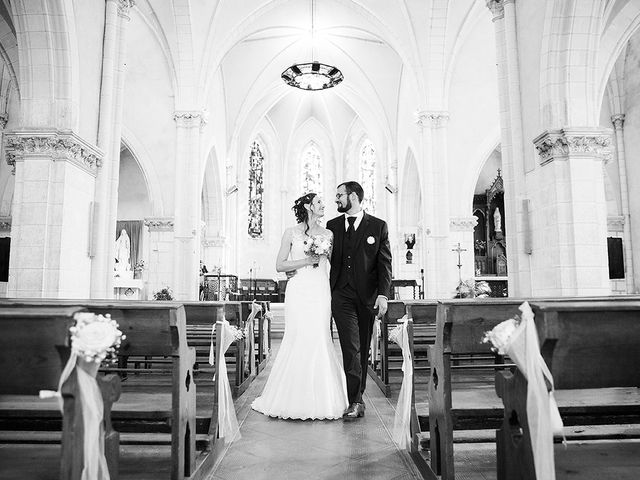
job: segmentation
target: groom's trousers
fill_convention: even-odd
[[[368,360],[374,315],[373,308],[362,303],[355,290],[349,283],[336,289],[332,292],[332,311],[339,337],[343,358],[344,369],[346,374],[347,390],[349,403],[362,402],[362,395],[366,386]]]

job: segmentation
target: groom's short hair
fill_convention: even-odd
[[[355,192],[360,202],[362,202],[364,198],[364,191],[362,187],[358,182],[354,181],[349,181],[341,183],[338,187],[344,186],[348,195]]]

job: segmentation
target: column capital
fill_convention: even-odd
[[[0,129],[3,130],[4,130],[7,124],[9,119],[8,114],[9,113],[5,112],[0,114]]]
[[[11,230],[12,221],[12,217],[10,216],[0,216],[0,231],[6,232]]]
[[[624,124],[625,118],[625,114],[615,114],[611,116],[611,120],[615,130],[621,130]]]
[[[93,176],[97,175],[97,168],[101,166],[104,154],[101,150],[87,142],[71,131],[33,131],[24,130],[20,131],[9,131],[4,134],[5,150],[7,163],[15,168],[15,162],[23,160],[25,156],[32,157],[36,156],[49,157],[54,160],[63,160],[72,163]]]
[[[486,0],[486,5],[492,13],[494,22],[503,18],[504,18],[504,4],[507,3],[505,0]]]
[[[469,217],[450,217],[450,230],[453,231],[469,232],[473,232],[474,228],[477,224],[477,219],[474,215]]]
[[[187,128],[198,127],[203,127],[207,122],[208,116],[205,111],[191,110],[179,110],[174,112],[174,119],[179,127]]]
[[[607,226],[609,232],[624,232],[625,219],[624,215],[617,215],[613,216],[611,215],[607,217]]]
[[[214,237],[210,237],[202,238],[201,243],[203,247],[222,247],[226,246],[227,242],[225,236],[212,236]]]
[[[543,165],[554,160],[565,160],[572,156],[601,158],[606,164],[611,156],[611,129],[591,128],[576,128],[567,127],[557,130],[547,130],[533,140],[535,146],[540,157],[540,164]]]
[[[129,19],[129,12],[131,8],[135,5],[135,0],[107,0],[110,1],[115,1],[117,4],[117,9],[118,15],[124,18]]]
[[[429,127],[430,128],[438,128],[446,126],[448,122],[449,118],[448,112],[442,111],[435,111],[417,110],[414,115],[415,117],[415,123],[421,128]]]
[[[174,221],[173,217],[148,217],[144,219],[144,225],[147,226],[150,232],[158,231],[162,231],[169,232],[174,230]]]

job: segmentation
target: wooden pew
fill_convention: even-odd
[[[83,312],[84,308],[51,306],[27,308],[7,306],[0,306],[0,369],[3,373],[0,383],[0,420],[4,431],[19,428],[21,423],[42,415],[44,404],[44,417],[59,424],[60,415],[57,399],[42,400],[37,396],[40,390],[57,390],[61,374],[70,354],[69,329],[74,323],[74,313]],[[62,386],[63,410],[59,479],[80,480],[84,464],[84,423],[81,400],[77,376],[74,372]],[[114,375],[96,377],[102,394],[104,410],[104,430],[105,452],[111,479],[118,479],[119,434],[113,430],[111,423],[111,407],[120,395],[120,379]],[[9,465],[9,459],[0,457],[0,478],[17,472],[2,472],[2,465]]]
[[[490,345],[480,341],[485,333],[499,323],[520,313],[518,307],[527,299],[505,298],[484,298],[480,299],[456,299],[439,301],[437,309],[436,342],[429,349],[430,374],[429,379],[429,410],[428,415],[430,466],[429,479],[440,475],[443,480],[455,478],[454,467],[453,430],[493,429],[499,427],[502,421],[503,408],[494,388],[494,372],[510,367],[502,357],[491,352]],[[474,389],[458,393],[457,405],[453,405],[452,384],[452,371],[464,372],[468,380],[474,381]],[[588,302],[598,298],[565,298],[541,299],[550,302]],[[615,297],[620,301],[635,301],[638,297]],[[418,411],[420,425],[426,423]]]
[[[640,301],[611,301],[532,303],[542,355],[553,376],[557,398],[566,393],[579,400],[582,407],[576,414],[580,424],[584,425],[591,420],[595,423],[640,423],[640,396],[637,391],[640,381]],[[496,389],[504,404],[503,422],[497,433],[497,463],[499,480],[536,479],[530,433],[526,412],[527,382],[520,370],[514,372],[499,372],[496,376]],[[555,467],[557,479],[640,479],[640,443],[636,440],[625,440],[623,433],[618,441],[569,442],[568,446],[555,445]],[[578,422],[560,408],[565,425]],[[596,399],[604,395],[613,399],[605,405]],[[622,433],[628,426],[618,430]]]
[[[195,351],[187,345],[185,311],[181,304],[173,302],[160,302],[97,300],[7,299],[1,299],[0,308],[10,305],[24,308],[29,307],[58,305],[81,306],[94,313],[109,314],[116,321],[127,338],[123,341],[119,351],[119,358],[167,357],[171,368],[162,370],[149,369],[150,375],[156,375],[162,383],[149,385],[141,382],[134,369],[128,367],[127,361],[120,362],[119,368],[105,369],[127,375],[120,400],[113,407],[112,418],[119,428],[132,432],[147,433],[163,431],[169,426],[171,435],[171,479],[181,479],[196,475],[205,463],[208,452],[203,452],[196,461],[196,388],[193,378],[192,368],[195,362]],[[165,406],[163,392],[170,388],[169,403]]]
[[[397,325],[397,320],[406,314],[413,320],[412,332],[414,368],[414,375],[419,375],[419,372],[429,371],[428,358],[428,346],[433,344],[435,340],[435,322],[437,301],[431,300],[406,300],[398,301],[390,300],[387,315],[382,319],[381,328],[381,335],[379,343],[380,359],[371,359],[369,366],[369,374],[382,391],[385,396],[389,397],[392,393],[392,372],[396,372],[401,378],[402,355],[400,347],[389,341],[388,331]]]

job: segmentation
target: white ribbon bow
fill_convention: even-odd
[[[218,418],[219,438],[225,438],[234,439],[235,437],[240,438],[239,427],[235,410],[226,366],[225,353],[235,340],[229,322],[224,319],[216,323],[221,326],[221,334],[218,340],[220,352],[220,361],[217,366],[218,374],[217,390],[218,402]]]
[[[402,384],[398,399],[394,421],[393,436],[396,443],[402,448],[409,450],[411,446],[411,412],[413,389],[413,363],[410,350],[409,337],[407,329],[408,322],[411,321],[406,314],[400,319],[398,319],[399,326],[395,328],[393,334],[389,337],[400,346],[402,350],[403,358],[402,371],[404,372]]]

